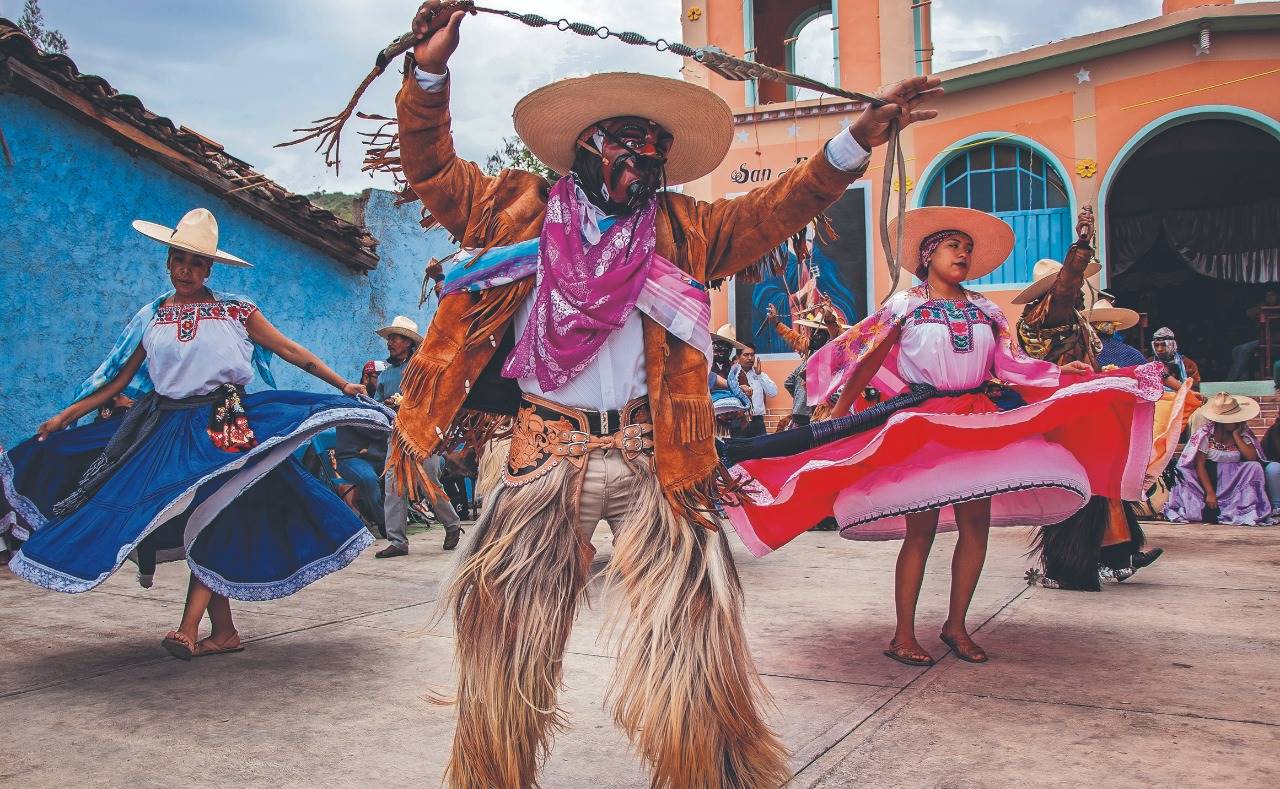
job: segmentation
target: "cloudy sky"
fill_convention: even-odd
[[[296,192],[362,189],[372,182],[357,170],[360,153],[353,130],[347,133],[343,173],[336,177],[309,148],[273,149],[273,144],[292,137],[290,129],[340,109],[383,45],[405,29],[417,5],[410,0],[40,0],[48,26],[60,30],[69,41],[69,52],[83,72],[102,75],[122,92],[136,94],[152,110],[224,144],[226,149]],[[463,43],[454,58],[454,135],[462,155],[485,158],[511,130],[510,111],[517,99],[535,87],[562,76],[605,70],[634,70],[676,77],[681,61],[673,55],[549,30],[528,28],[506,19],[482,15],[463,24]],[[934,0],[935,67],[940,69],[1159,15],[1161,0]],[[679,40],[680,0],[494,0],[491,5]],[[385,75],[366,95],[362,110],[393,115],[394,74]],[[0,0],[0,16],[17,20],[23,0]]]

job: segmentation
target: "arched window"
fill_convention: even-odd
[[[834,27],[834,18],[828,3],[826,8],[819,7],[799,17],[789,29],[785,40],[787,68],[794,73],[813,78],[826,83],[838,86],[837,49]],[[803,100],[817,98],[822,95],[812,90],[787,86],[787,100]]]
[[[1035,261],[1044,258],[1060,259],[1072,241],[1072,220],[1069,196],[1061,173],[1041,153],[1026,145],[1009,142],[997,142],[968,147],[956,152],[929,181],[921,204],[928,206],[956,206],[973,208],[994,214],[1010,225],[1015,232],[1015,248],[1009,259],[992,273],[976,281],[977,285],[1011,285],[1029,283]]]

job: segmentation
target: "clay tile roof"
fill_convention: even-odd
[[[24,92],[96,126],[127,148],[147,155],[157,162],[234,203],[262,221],[362,272],[377,267],[377,240],[365,228],[346,221],[255,171],[249,164],[224,151],[222,145],[190,129],[176,126],[170,119],[150,112],[137,97],[117,92],[104,78],[80,73],[73,60],[63,55],[42,53],[13,22],[0,17],[0,92]]]

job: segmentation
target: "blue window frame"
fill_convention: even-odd
[[[1043,258],[1059,259],[1071,241],[1072,221],[1069,198],[1062,174],[1040,152],[1021,144],[1000,142],[980,145],[959,151],[940,168],[927,185],[922,205],[968,207],[994,214],[1012,227],[1015,234],[1015,249],[1002,266],[972,284],[996,286],[1027,284],[1035,262]]]

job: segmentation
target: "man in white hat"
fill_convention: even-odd
[[[937,115],[918,106],[939,88],[936,77],[914,77],[884,90],[885,106],[865,111],[810,159],[741,198],[707,204],[664,188],[709,175],[721,162],[733,139],[733,112],[715,93],[689,82],[618,72],[563,80],[530,93],[514,109],[514,127],[533,154],[562,177],[553,185],[533,173],[511,169],[493,177],[457,157],[450,132],[448,60],[457,47],[464,9],[433,0],[420,8],[412,28],[422,38],[396,103],[403,174],[432,216],[467,248],[486,251],[446,272],[439,309],[407,373],[391,464],[407,483],[420,459],[442,450],[493,413],[516,416],[507,469],[466,546],[460,571],[444,594],[456,623],[458,723],[447,778],[453,787],[531,787],[563,715],[557,703],[563,650],[591,572],[591,534],[603,518],[616,534],[610,566],[622,607],[614,716],[649,766],[654,786],[706,787],[778,787],[789,779],[785,750],[761,715],[762,688],[744,637],[740,587],[724,535],[712,514],[728,474],[718,464],[707,376],[710,310],[704,284],[746,268],[804,227],[865,171],[871,148],[888,140],[892,119],[904,125]]]
[[[397,314],[390,325],[377,330],[377,334],[386,340],[388,355],[385,368],[379,375],[374,398],[397,410],[404,398],[401,390],[405,366],[423,339],[419,333],[417,323],[406,316]],[[393,475],[387,474],[384,481],[384,521],[386,536],[390,544],[376,553],[375,558],[384,559],[409,555],[409,546],[406,531],[408,520],[408,502],[405,493],[397,489]],[[422,464],[426,477],[434,486],[428,485],[425,495],[432,512],[445,528],[444,550],[456,549],[462,532],[458,515],[443,493],[438,481],[443,457],[435,456],[424,460]]]

